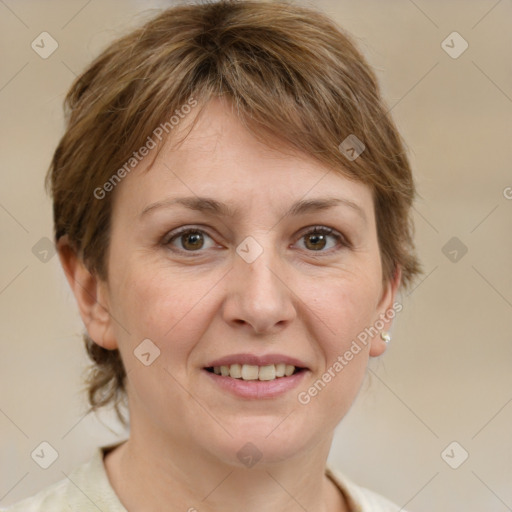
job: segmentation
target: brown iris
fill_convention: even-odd
[[[204,241],[202,233],[195,231],[190,231],[181,235],[183,243],[183,248],[190,250],[199,249],[203,247]]]
[[[325,234],[313,232],[308,234],[305,237],[306,243],[305,241],[305,246],[309,249],[307,240],[311,240],[313,241],[313,245],[312,250],[323,249],[325,246],[326,242],[325,238]],[[315,245],[319,242],[323,243],[320,245]]]

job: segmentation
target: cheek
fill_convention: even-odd
[[[376,309],[380,293],[379,282],[361,274],[357,275],[353,275],[335,279],[331,279],[320,286],[310,287],[309,293],[304,297],[304,301],[312,313],[312,317],[318,319],[315,324],[323,333],[319,339],[324,340],[323,346],[331,358],[339,355],[344,352],[364,329],[372,325],[375,319]]]
[[[117,328],[118,341],[121,346],[126,345],[127,337],[130,339],[128,345],[136,345],[147,338],[153,341],[163,353],[167,351],[172,352],[172,361],[178,361],[191,350],[206,328],[211,319],[211,300],[209,296],[216,280],[210,278],[206,275],[200,276],[183,273],[179,274],[166,269],[150,271],[151,265],[144,266],[144,271],[137,271],[138,266],[124,267],[123,273],[118,275],[114,304],[114,314],[127,330]]]
[[[318,368],[316,379],[311,387],[302,389],[303,394],[299,398],[299,402],[323,420],[335,426],[347,412],[354,400],[362,384],[368,363],[371,337],[364,331],[373,325],[380,289],[377,282],[372,277],[361,275],[330,281],[329,286],[310,288],[310,299],[306,303],[311,310],[309,317],[313,319],[314,336],[318,341],[318,348],[322,353],[318,359],[325,365]]]
[[[124,327],[116,326],[116,334],[126,370],[129,374],[128,385],[128,392],[138,407],[145,408],[148,415],[152,416],[156,423],[167,417],[166,404],[173,403],[181,415],[186,413],[186,407],[194,407],[193,401],[176,382],[182,382],[187,377],[188,365],[191,353],[203,336],[211,321],[212,311],[211,299],[208,291],[212,289],[218,278],[212,281],[205,276],[201,279],[190,275],[177,275],[166,270],[150,272],[147,266],[145,272],[139,272],[125,267],[122,273],[118,274],[118,281],[113,280],[117,285],[114,301],[114,315]],[[146,342],[144,352],[159,354],[147,367],[136,356],[143,351],[138,349],[142,341],[147,339],[151,340],[159,350]],[[161,409],[163,416],[158,416]]]

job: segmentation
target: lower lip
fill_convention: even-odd
[[[203,369],[215,385],[219,386],[223,389],[239,397],[250,399],[258,399],[273,398],[282,395],[298,386],[305,376],[308,370],[303,370],[288,377],[280,377],[270,381],[264,381],[256,380],[246,381],[242,379],[237,379],[216,374]]]

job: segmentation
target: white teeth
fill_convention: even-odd
[[[257,380],[258,378],[258,373],[259,369],[258,366],[254,365],[249,365],[243,364],[241,372],[243,381],[244,380]]]
[[[242,366],[239,364],[234,364],[229,367],[229,375],[233,378],[242,378]]]
[[[295,366],[282,363],[262,366],[243,364],[245,365],[236,364],[212,367],[215,374],[243,380],[253,380],[268,381],[287,376],[291,376],[295,370]]]
[[[276,368],[274,364],[260,367],[258,377],[260,381],[266,380],[266,381],[270,380],[274,380],[276,377]]]
[[[280,364],[275,365],[276,369],[276,377],[281,377],[285,376],[285,370],[286,364],[282,363],[278,363]]]

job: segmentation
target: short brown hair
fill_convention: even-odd
[[[106,263],[113,191],[100,200],[96,193],[161,124],[193,95],[206,105],[209,98],[223,96],[230,100],[241,120],[255,136],[281,141],[310,155],[342,175],[368,185],[373,194],[384,282],[392,279],[398,267],[402,270],[402,287],[409,287],[421,268],[414,249],[411,210],[416,191],[405,147],[382,99],[376,77],[364,58],[347,35],[332,21],[320,12],[281,1],[271,2],[222,0],[215,3],[176,6],[159,13],[155,18],[108,46],[74,82],[65,100],[66,131],[55,151],[47,177],[47,184],[53,196],[55,237],[68,236],[70,244],[91,271],[107,280]],[[112,402],[122,422],[119,407],[126,397],[124,367],[118,350],[105,350],[84,334],[87,350],[94,364],[86,380],[91,411]],[[365,146],[363,153],[353,160],[340,150],[340,143],[350,136],[356,136]]]

